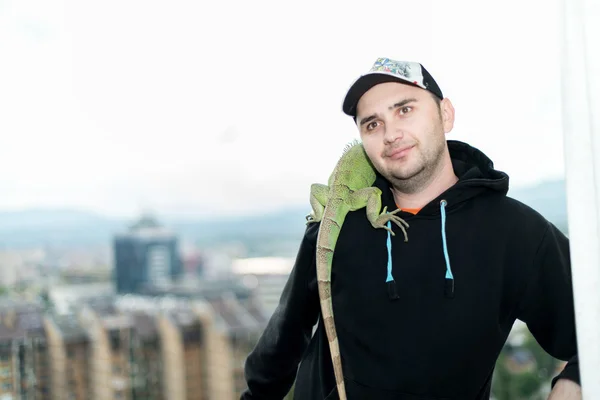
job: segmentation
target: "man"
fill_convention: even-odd
[[[493,370],[498,356],[516,319],[523,320],[542,347],[552,356],[569,362],[552,383],[551,400],[581,399],[568,239],[553,225],[528,206],[506,196],[508,189],[508,175],[495,169],[491,160],[482,152],[463,142],[445,140],[454,123],[454,107],[422,64],[381,58],[351,86],[344,101],[343,111],[355,120],[366,152],[379,174],[374,185],[382,189],[382,204],[390,211],[400,207],[399,215],[410,224],[407,243],[402,235],[392,236],[389,242],[386,230],[372,228],[363,209],[348,214],[336,245],[332,275],[333,306],[348,399],[412,399],[489,399]],[[278,307],[245,365],[248,387],[240,399],[283,399],[295,381],[294,400],[338,399],[326,334],[320,315],[315,268],[315,244],[319,224],[309,224]],[[397,296],[388,295],[386,278],[391,274],[397,286]]]

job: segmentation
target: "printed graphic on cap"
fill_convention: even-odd
[[[423,82],[423,78],[419,64],[411,62],[397,61],[386,58],[378,58],[369,72],[380,72],[394,75],[419,85],[419,86],[424,87]]]

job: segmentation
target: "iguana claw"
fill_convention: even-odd
[[[410,225],[403,219],[395,215],[401,209],[397,209],[391,212],[387,212],[387,206],[385,206],[381,213],[372,225],[376,228],[382,228],[386,230],[391,233],[391,235],[395,236],[395,233],[386,225],[388,221],[392,221],[403,231],[405,238],[404,242],[408,242],[408,238],[406,230]]]
[[[315,216],[314,213],[309,213],[311,214],[306,215],[306,225],[308,225],[312,223],[316,223],[319,222]]]

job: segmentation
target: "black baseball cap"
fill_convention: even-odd
[[[420,63],[409,61],[398,61],[387,58],[378,58],[368,72],[357,79],[350,88],[347,93],[343,103],[343,112],[349,116],[356,117],[356,110],[357,104],[362,95],[374,86],[381,83],[388,82],[397,82],[404,83],[420,87],[431,92],[439,98],[443,100],[443,95],[441,90],[431,75]]]

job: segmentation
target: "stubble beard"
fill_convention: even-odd
[[[401,167],[387,169],[383,175],[390,181],[395,190],[401,193],[410,194],[418,193],[430,184],[434,178],[438,175],[442,167],[445,147],[445,140],[443,136],[439,136],[439,133],[433,133],[429,136],[434,139],[435,146],[429,149],[421,149],[418,144],[413,150],[414,154],[407,155],[416,159],[411,160],[413,165]]]

